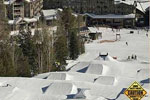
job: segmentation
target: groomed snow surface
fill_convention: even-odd
[[[149,70],[149,52],[148,54],[149,48],[149,38],[145,35],[149,33],[144,30],[140,30],[122,29],[119,31],[114,30],[114,32],[109,28],[98,28],[98,30],[102,32],[102,38],[101,38],[85,45],[85,54],[80,55],[78,59],[74,61],[66,61],[70,64],[65,68],[69,71],[63,72],[51,72],[38,75],[32,78],[15,78],[7,77],[9,78],[1,77],[0,80],[0,100],[68,100],[98,100],[129,100],[123,93],[126,88],[127,88],[135,81],[139,82],[148,93],[142,100],[150,100],[149,92],[150,93],[149,87],[150,83]],[[121,38],[114,42],[99,42],[106,40],[116,40],[116,34],[120,34]],[[138,59],[131,59],[132,55],[136,55]],[[134,31],[134,33],[130,35],[130,31]],[[108,57],[104,55],[108,53]],[[127,59],[129,55],[130,59]],[[126,41],[128,44],[127,46]]]

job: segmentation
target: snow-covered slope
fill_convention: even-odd
[[[149,64],[149,41],[150,37],[147,37],[146,34],[150,34],[144,30],[140,30],[122,29],[119,31],[114,30],[114,32],[109,28],[98,28],[102,33],[102,39],[96,40],[91,43],[85,45],[85,54],[80,55],[78,59],[74,61],[68,61],[68,66],[65,67],[69,70],[65,72],[52,72],[40,74],[32,78],[21,78],[13,77],[15,78],[10,77],[6,78],[7,77],[0,77],[0,100],[78,100],[77,97],[83,97],[80,100],[126,100],[128,99],[123,93],[126,88],[127,88],[135,81],[139,82],[148,93],[150,92],[149,86],[150,84],[149,79],[150,81]],[[120,34],[122,38],[114,42],[99,42],[105,40],[116,40],[116,34]],[[104,52],[109,55],[104,59],[99,55]],[[150,98],[149,93],[141,100],[147,100]],[[131,59],[131,55],[136,55],[138,59]],[[134,33],[130,35],[130,31],[134,31]],[[128,45],[125,43],[128,42]],[[127,58],[130,56],[130,59]]]

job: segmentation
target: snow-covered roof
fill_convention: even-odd
[[[137,2],[137,7],[136,8],[141,11],[144,12],[145,12],[146,8],[148,8],[150,5],[150,1],[149,0],[115,0],[115,2],[116,4],[123,3],[130,5],[133,5],[135,1]]]
[[[145,10],[148,11],[150,10],[150,6]]]
[[[17,0],[6,0],[8,1],[4,1],[4,3],[5,5],[12,4]],[[34,2],[36,0],[25,0],[23,1],[30,2]]]
[[[23,20],[29,23],[33,22],[37,22],[39,20],[35,18],[24,18]]]
[[[42,10],[43,15],[46,20],[49,20],[56,19],[57,10],[55,9],[52,9],[48,10]]]
[[[112,14],[102,15],[98,15],[86,13],[85,15],[86,15],[94,19],[106,19],[104,18],[111,19],[131,19],[135,18],[135,14],[121,15]]]
[[[150,0],[149,2],[141,3],[137,3],[137,9],[143,12],[145,12],[148,7],[150,7]]]
[[[101,33],[101,31],[100,31],[95,27],[88,27],[88,29],[90,32],[91,33]]]
[[[14,20],[10,20],[9,19],[8,24],[12,25],[13,24],[17,24],[23,19],[20,17]]]
[[[16,24],[16,25],[20,23],[19,22],[23,21],[22,20],[28,23],[35,22],[39,21],[38,20],[37,18],[22,18],[20,17],[14,20],[9,20],[8,23],[9,24],[11,25]]]

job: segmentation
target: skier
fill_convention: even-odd
[[[130,60],[130,56],[128,56],[128,60]]]
[[[134,59],[133,53],[131,59]]]
[[[128,46],[128,42],[126,42],[127,47]]]
[[[135,60],[137,60],[137,56],[135,54]]]

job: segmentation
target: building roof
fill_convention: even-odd
[[[144,12],[145,12],[145,11],[150,5],[150,1],[149,0],[115,0],[115,2],[116,4],[123,3],[130,5],[133,5],[135,1],[137,1],[137,7],[136,8],[141,11]]]
[[[52,9],[48,10],[42,10],[43,15],[46,20],[49,20],[56,19],[57,11],[56,9]]]
[[[35,18],[24,18],[23,20],[29,23],[33,22],[37,22],[39,20]]]
[[[92,33],[101,33],[101,31],[100,31],[95,27],[88,27],[89,32]]]
[[[10,20],[9,19],[8,24],[12,25],[15,24],[16,25],[20,23],[18,22],[24,21],[28,23],[35,22],[39,21],[38,20],[37,18],[22,18],[20,17],[14,20]]]
[[[9,19],[8,24],[13,25],[13,24],[17,24],[23,19],[20,17],[14,20],[10,20]]]
[[[4,0],[4,3],[5,5],[12,4],[17,0],[6,0],[8,1]],[[25,0],[23,1],[30,2],[34,2],[36,0]]]
[[[86,15],[94,19],[106,19],[104,18],[111,19],[131,19],[135,18],[135,14],[121,15],[112,14],[102,15],[98,15],[86,13],[85,15]]]

